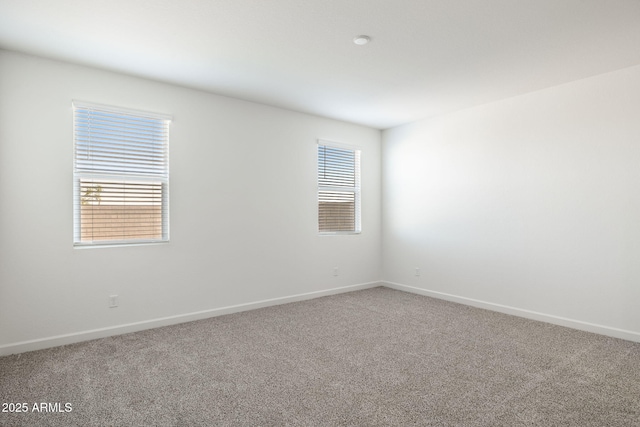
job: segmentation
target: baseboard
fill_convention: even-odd
[[[598,334],[627,340],[629,341],[640,342],[640,333],[591,323],[533,311],[518,308],[474,299],[459,296],[415,287],[392,282],[382,282],[383,286],[393,289],[441,299],[476,307],[549,323]]]
[[[176,324],[245,311],[343,293],[383,286],[393,289],[441,299],[481,308],[585,331],[636,342],[640,342],[640,333],[542,313],[513,307],[410,286],[397,283],[385,282],[372,282],[277,298],[195,312],[109,327],[8,344],[0,346],[0,356],[4,356],[76,343],[96,339]]]
[[[271,299],[184,314],[160,318],[115,326],[44,338],[7,344],[0,346],[0,356],[3,356],[71,344],[96,339],[176,324],[261,308],[317,298],[332,295],[382,286],[380,282],[367,283],[348,286]]]

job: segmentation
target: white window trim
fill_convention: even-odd
[[[168,127],[173,116],[165,114],[106,105],[82,101],[72,100],[74,157],[73,162],[73,211],[74,233],[73,237],[74,247],[79,249],[147,245],[165,244],[169,242],[170,231],[169,226],[170,222],[169,217],[169,134],[167,133],[165,149],[165,172],[162,176],[158,175],[153,176],[141,174],[123,173],[125,174],[79,171],[76,166],[76,109],[91,109],[164,121]],[[80,191],[79,184],[81,179],[105,179],[117,181],[123,181],[130,180],[139,182],[146,181],[163,183],[163,190],[162,194],[163,206],[162,239],[146,239],[102,240],[83,242],[80,238],[81,229],[80,212]]]
[[[318,139],[315,152],[316,156],[316,169],[318,164],[318,146],[324,146],[354,151],[357,157],[356,164],[356,184],[354,189],[355,201],[355,230],[351,231],[320,231],[318,228],[318,235],[323,236],[346,235],[358,235],[362,233],[361,214],[361,177],[362,149],[356,145],[346,144],[329,140],[322,139]],[[316,172],[316,182],[317,186],[316,199],[316,221],[319,227],[319,220],[318,197],[319,192],[325,190],[334,190],[337,188],[331,187],[323,187],[318,184],[318,178]],[[344,188],[339,188],[340,191],[344,191]]]

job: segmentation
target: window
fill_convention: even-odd
[[[74,102],[74,245],[93,245],[160,242],[169,241],[169,199],[168,146],[170,117],[150,113],[138,112],[117,108]]]
[[[361,232],[360,217],[360,151],[350,148],[320,141],[318,145],[318,221],[320,233],[357,233]]]

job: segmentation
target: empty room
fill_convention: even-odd
[[[0,425],[5,426],[577,426],[640,426],[640,2],[636,0],[126,0],[0,0]]]

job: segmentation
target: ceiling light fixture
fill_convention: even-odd
[[[370,42],[371,38],[369,36],[363,35],[361,35],[354,38],[353,41],[356,45],[365,45]]]

